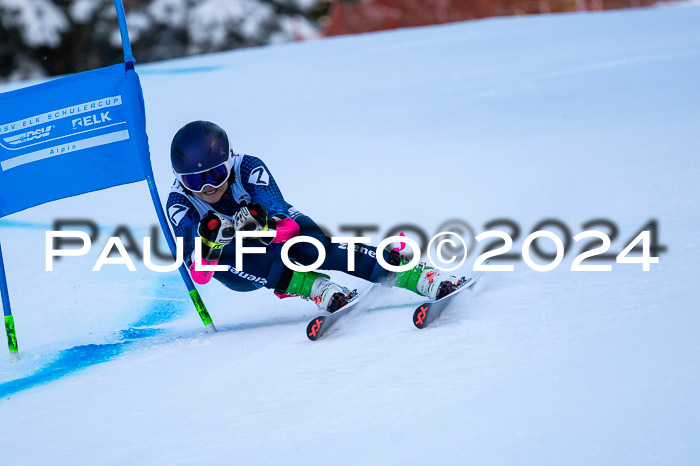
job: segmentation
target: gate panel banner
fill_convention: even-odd
[[[143,111],[143,102],[137,76],[132,70],[126,71],[124,63],[74,75],[0,95],[0,217],[51,201],[141,180],[151,171]]]

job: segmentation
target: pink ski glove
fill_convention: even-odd
[[[195,265],[194,260],[190,266],[190,273],[192,278],[194,282],[200,285],[207,284],[212,278],[215,272],[216,271],[199,271],[195,270]],[[218,265],[218,260],[209,261],[202,259],[202,264],[207,265]]]
[[[286,217],[281,219],[276,219],[276,236],[273,240],[273,243],[281,243],[299,235],[300,231],[298,224],[290,217]]]

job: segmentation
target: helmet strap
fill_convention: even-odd
[[[185,194],[189,195],[193,195],[193,192],[188,189],[179,181],[178,182],[178,183],[185,193]]]

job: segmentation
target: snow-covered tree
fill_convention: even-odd
[[[124,0],[130,36],[135,56],[140,63],[189,55],[310,38],[318,36],[318,28],[312,11],[318,0]],[[0,0],[0,79],[19,79],[76,72],[117,63],[121,57],[121,43],[113,0]]]

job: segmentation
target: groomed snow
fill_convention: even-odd
[[[639,265],[613,264],[613,272],[575,273],[568,270],[580,246],[575,246],[555,272],[537,273],[518,260],[512,273],[490,273],[475,291],[462,294],[434,327],[419,332],[411,325],[411,293],[389,290],[374,312],[362,313],[319,342],[308,342],[303,328],[316,313],[312,304],[293,299],[279,301],[266,291],[238,295],[215,283],[199,288],[220,332],[206,335],[177,275],[107,266],[99,274],[90,271],[101,248],[118,224],[128,224],[139,241],[156,222],[144,182],[47,204],[0,220],[0,231],[22,359],[17,365],[0,356],[0,450],[3,464],[344,464],[555,464],[697,464],[700,459],[700,328],[698,274],[700,220],[698,174],[700,110],[700,6],[690,5],[615,12],[505,18],[324,40],[204,56],[137,67],[143,84],[154,171],[164,201],[172,179],[167,151],[174,131],[192,119],[210,119],[227,128],[235,150],[264,158],[290,202],[338,234],[342,224],[380,224],[374,245],[392,225],[415,222],[431,233],[450,217],[468,221],[479,233],[492,218],[513,218],[527,233],[540,219],[559,218],[576,234],[589,219],[613,219],[621,231],[611,250],[617,253],[650,218],[658,219],[661,243],[669,249],[647,273]],[[44,233],[60,218],[88,218],[99,222],[101,235],[89,257],[61,259],[53,272],[44,272]],[[335,274],[337,280],[360,288],[363,283]]]

